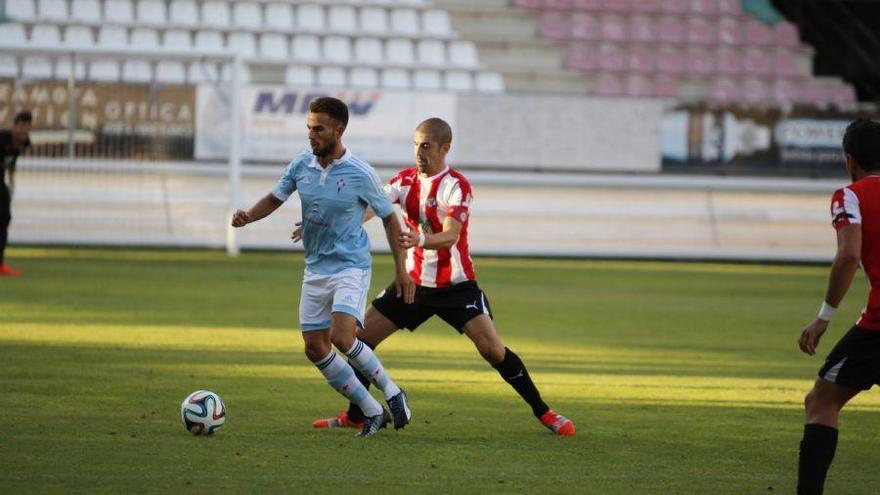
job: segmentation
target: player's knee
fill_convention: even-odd
[[[313,362],[317,362],[324,358],[330,351],[329,347],[317,342],[310,342],[305,345],[304,351],[309,361]]]
[[[353,347],[355,340],[354,336],[341,332],[331,334],[331,341],[334,346],[338,349],[343,352],[347,352]]]
[[[482,357],[491,364],[496,364],[503,361],[505,352],[503,346],[499,345],[494,342],[486,340],[488,341],[483,341],[477,344],[477,348]]]
[[[815,389],[811,389],[804,397],[804,406],[807,413],[810,413],[814,408],[816,400],[816,396]]]

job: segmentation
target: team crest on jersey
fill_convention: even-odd
[[[468,214],[465,212],[461,212],[459,216],[460,221],[461,223],[465,223],[467,220]]]
[[[432,197],[429,197],[426,201],[426,206],[430,208],[436,208],[438,204],[436,198]]]
[[[345,186],[345,183],[343,178],[340,178],[337,182],[337,194],[340,194],[342,190]]]
[[[304,184],[310,184],[310,177],[308,176],[303,176],[299,181],[299,183]]]

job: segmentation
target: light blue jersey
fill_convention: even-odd
[[[301,201],[303,220],[303,239],[306,267],[311,272],[325,275],[334,274],[349,268],[369,269],[371,265],[369,237],[361,225],[368,205],[378,217],[385,218],[393,213],[393,208],[381,182],[371,165],[347,150],[342,157],[323,169],[312,152],[305,152],[291,162],[273,190],[273,195],[281,201],[286,201],[294,191],[298,191]]]

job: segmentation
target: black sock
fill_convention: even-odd
[[[504,380],[513,387],[516,391],[531,407],[535,416],[540,419],[550,408],[543,401],[529,374],[521,360],[514,352],[505,347],[505,353],[503,361],[493,366],[499,373]]]
[[[364,421],[366,418],[359,406],[351,402],[350,401],[347,413],[349,420],[356,423]],[[352,366],[349,361],[349,366],[353,369],[356,376],[362,385],[369,390],[371,383],[356,367]],[[374,346],[364,341],[364,344],[368,346],[370,349],[374,349]]]
[[[803,439],[800,444],[797,495],[822,495],[827,472],[834,458],[838,437],[838,429],[818,424],[805,424]]]

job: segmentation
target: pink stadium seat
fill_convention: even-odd
[[[615,15],[606,15],[602,17],[601,26],[601,30],[602,38],[609,41],[625,41],[627,38],[626,23],[622,17]]]
[[[649,74],[655,72],[655,60],[654,55],[650,49],[644,46],[634,45],[629,49],[628,54],[627,66],[631,72],[645,74]]]
[[[569,49],[566,62],[568,66],[580,72],[587,73],[595,72],[599,66],[598,62],[599,58],[596,51],[593,47],[585,45],[572,45]]]
[[[626,70],[626,56],[623,50],[618,45],[604,44],[599,48],[599,66],[601,70],[608,72],[618,72]]]
[[[603,10],[610,12],[620,12],[627,13],[630,9],[630,0],[603,0],[602,5]]]
[[[516,7],[533,10],[541,10],[543,7],[543,0],[514,0],[513,5]]]
[[[769,45],[773,43],[773,32],[767,25],[760,21],[753,19],[746,20],[745,29],[745,39],[746,43],[754,45]]]
[[[685,39],[685,32],[683,24],[680,18],[676,17],[664,17],[659,22],[659,37],[661,41],[675,43],[683,42]]]
[[[683,14],[688,12],[689,8],[689,0],[660,0],[660,9],[662,12],[676,14]]]
[[[770,93],[765,82],[758,79],[748,79],[742,85],[742,96],[746,101],[753,102],[766,101],[770,99]]]
[[[577,11],[594,12],[600,12],[603,10],[603,6],[601,0],[572,0],[572,9]]]
[[[656,56],[656,61],[657,71],[661,73],[676,74],[681,74],[684,70],[684,61],[680,50],[674,47],[665,46],[658,49]]]
[[[712,56],[704,49],[696,47],[690,47],[687,51],[687,69],[690,74],[699,75],[708,75],[713,73],[715,69]]]
[[[738,75],[743,73],[743,64],[740,50],[728,48],[719,48],[716,54],[716,70],[719,74],[726,75]]]
[[[608,96],[621,96],[624,92],[624,88],[620,81],[616,76],[609,75],[602,75],[597,78],[595,84],[595,92],[597,95]]]
[[[815,79],[806,81],[799,87],[799,100],[811,103],[820,104],[826,103],[829,99],[829,94],[827,86],[820,81]]]
[[[775,42],[778,45],[790,47],[797,47],[800,41],[797,27],[793,24],[786,21],[780,21],[774,26],[773,31]]]
[[[630,75],[626,77],[625,86],[625,95],[633,97],[651,97],[654,93],[654,86],[651,80],[643,76],[637,75]]]
[[[830,98],[832,102],[840,104],[853,103],[857,101],[857,96],[855,90],[852,85],[842,82],[837,84],[832,88]]]
[[[744,61],[744,70],[745,74],[759,76],[769,75],[772,71],[771,60],[769,55],[764,49],[758,48],[750,48],[745,52]]]
[[[741,25],[738,18],[734,17],[721,17],[718,22],[717,35],[717,40],[719,44],[734,45],[742,42],[742,32]]]
[[[788,79],[779,79],[773,82],[772,96],[774,100],[781,103],[789,103],[797,101],[799,93],[799,85],[794,80]]]
[[[740,94],[739,88],[735,81],[730,79],[717,79],[713,84],[711,94],[713,100],[721,102],[734,102],[739,100]]]
[[[798,57],[794,52],[786,48],[779,48],[775,50],[774,56],[773,71],[776,75],[785,76],[794,76],[801,75],[800,69],[798,66]]]
[[[718,8],[716,0],[689,0],[690,7],[689,9],[691,13],[704,15],[711,14],[715,14]]]
[[[714,28],[705,17],[692,17],[688,19],[687,28],[687,36],[688,42],[698,44],[711,44],[715,42]]]
[[[543,16],[541,23],[541,32],[544,37],[555,40],[566,40],[570,38],[570,24],[564,15],[560,14],[547,14]]]
[[[563,11],[567,11],[572,9],[571,0],[545,0],[544,6],[544,10]]]
[[[638,15],[629,17],[629,26],[628,30],[630,40],[638,42],[644,42],[651,43],[656,41],[658,37],[656,25],[650,17]]]
[[[725,14],[738,15],[742,13],[741,6],[741,0],[716,0],[719,13]]]
[[[631,0],[630,10],[633,12],[648,13],[656,13],[660,11],[660,7],[659,0]]]
[[[599,23],[595,17],[589,14],[579,13],[571,15],[571,21],[570,34],[573,39],[580,40],[596,40],[600,39],[601,35],[600,27]]]
[[[675,78],[668,76],[659,76],[655,79],[654,86],[654,96],[669,98],[677,98],[679,95],[679,89],[678,82]]]

